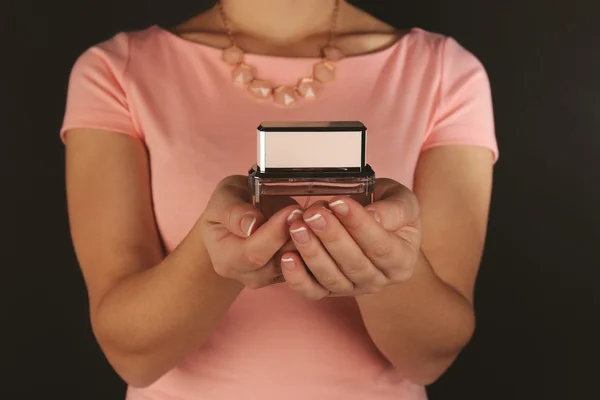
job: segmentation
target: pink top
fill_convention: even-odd
[[[477,59],[454,40],[415,28],[389,48],[366,55],[346,58],[336,63],[336,79],[324,87],[316,100],[302,101],[290,108],[282,108],[269,101],[257,101],[231,81],[231,68],[221,61],[221,50],[182,39],[155,25],[143,31],[121,34],[86,51],[77,61],[71,75],[65,119],[61,134],[72,128],[98,128],[130,135],[144,141],[150,154],[153,200],[158,227],[168,252],[176,247],[196,222],[217,182],[226,175],[245,174],[256,161],[256,127],[265,120],[361,120],[368,128],[368,160],[378,176],[392,178],[412,188],[417,159],[422,151],[440,145],[468,145],[488,147],[497,156],[490,88],[485,70]],[[310,302],[289,291],[284,284],[255,291],[243,291],[205,345],[147,389],[129,389],[127,400],[337,399],[420,400],[426,398],[425,389],[398,376],[374,346],[363,325],[354,298]],[[246,61],[256,68],[257,75],[279,84],[293,84],[300,77],[309,75],[317,59],[248,55]]]

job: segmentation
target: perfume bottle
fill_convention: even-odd
[[[297,204],[305,209],[317,202],[326,202],[334,196],[348,196],[364,206],[372,202],[375,175],[373,170],[366,162],[366,127],[359,121],[333,121],[329,122],[263,122],[257,129],[257,164],[249,170],[249,186],[255,205],[267,218],[288,205]]]

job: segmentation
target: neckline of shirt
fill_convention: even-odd
[[[336,64],[368,62],[368,63],[375,62],[379,59],[385,59],[402,47],[415,33],[419,33],[423,30],[414,26],[390,45],[378,50],[372,52],[346,57],[336,62]],[[202,43],[183,38],[168,30],[157,25],[154,25],[150,28],[155,30],[161,35],[174,42],[191,49],[199,50],[212,56],[220,58],[224,49],[215,47]],[[253,53],[245,53],[246,61],[250,63],[276,62],[278,64],[286,63],[303,64],[313,64],[320,61],[322,58],[314,57],[289,57],[277,56]]]

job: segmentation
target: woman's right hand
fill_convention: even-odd
[[[283,208],[275,213],[265,222],[265,218],[257,208],[252,205],[252,200],[248,188],[248,178],[243,176],[231,176],[222,180],[214,191],[200,220],[204,243],[217,274],[225,278],[237,280],[250,289],[257,289],[283,281],[277,254],[290,240],[289,225],[302,215],[299,205],[291,205]]]

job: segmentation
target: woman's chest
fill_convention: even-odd
[[[180,97],[163,96],[162,102],[170,107],[162,107],[149,105],[153,112],[145,112],[139,123],[143,130],[150,158],[152,192],[157,223],[168,249],[172,249],[182,240],[201,214],[218,182],[229,175],[246,175],[251,167],[257,160],[257,128],[262,121],[290,121],[359,120],[367,126],[367,162],[373,167],[377,176],[395,179],[410,187],[425,127],[413,119],[405,119],[399,109],[389,102],[377,102],[367,98],[341,98],[320,99],[288,109],[280,108],[263,102],[251,101],[240,93],[234,95],[212,97],[192,96],[183,102]]]

